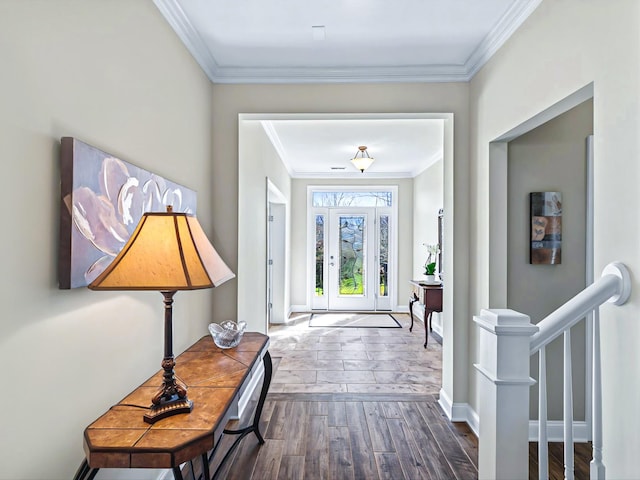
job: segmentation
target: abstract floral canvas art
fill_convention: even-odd
[[[167,205],[172,205],[175,212],[196,213],[196,192],[138,167],[71,137],[62,137],[61,142],[61,190],[59,268],[59,288],[66,289],[86,286],[106,268],[125,244],[145,212],[165,211]]]
[[[562,226],[562,196],[560,192],[530,192],[531,231],[530,240],[530,264],[561,264]]]

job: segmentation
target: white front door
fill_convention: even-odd
[[[375,263],[376,258],[375,237],[375,208],[364,208],[350,209],[336,208],[330,210],[327,240],[328,252],[327,258],[328,268],[327,274],[328,288],[328,310],[375,310],[375,291],[377,283]]]

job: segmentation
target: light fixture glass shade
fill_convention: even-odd
[[[358,151],[355,156],[351,161],[354,166],[363,173],[374,161],[374,158],[370,157],[367,151],[367,146],[360,146]]]
[[[107,268],[88,286],[92,290],[144,290],[169,291],[198,289],[216,287],[235,276],[218,254],[207,238],[195,216],[182,213],[169,212],[161,212],[145,213],[126,245]]]
[[[374,159],[375,158],[367,157],[356,157],[351,160],[354,166],[362,172],[368,168],[373,163]]]

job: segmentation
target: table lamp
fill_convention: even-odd
[[[182,413],[189,413],[193,407],[192,401],[188,399],[186,386],[175,378],[174,368],[175,364],[172,348],[172,307],[174,294],[179,290],[190,290],[216,287],[235,276],[210,243],[195,216],[173,212],[171,206],[167,206],[167,212],[146,212],[126,244],[112,262],[88,287],[93,290],[159,290],[164,297],[164,336],[163,383],[152,399],[152,407],[144,416],[144,421],[151,424],[163,418]]]

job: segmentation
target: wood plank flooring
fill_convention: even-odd
[[[441,385],[441,346],[431,338],[427,349],[423,348],[424,326],[416,322],[413,332],[408,332],[409,316],[401,314],[395,316],[404,328],[311,328],[304,317],[286,327],[275,327],[270,330],[274,375],[261,420],[261,430],[266,442],[261,447],[253,433],[243,440],[222,469],[219,478],[233,480],[306,479],[346,479],[355,480],[394,479],[477,479],[477,440],[467,426],[449,422],[437,403],[437,394]],[[210,463],[211,473],[216,469],[223,455],[217,453]],[[234,439],[230,436],[222,439],[220,451],[224,452]],[[200,475],[200,467],[194,462],[195,474]],[[247,423],[247,418],[228,426]],[[185,479],[191,474],[187,468]]]
[[[576,443],[574,446],[574,474],[576,480],[588,480],[590,477],[590,462],[592,458],[592,444],[590,443]],[[549,457],[549,474],[548,478],[551,480],[559,480],[564,479],[564,443],[552,442],[548,445]],[[529,447],[529,480],[538,480],[538,456],[537,452],[538,446],[538,442],[530,442]]]
[[[261,428],[266,442],[261,447],[253,434],[243,440],[221,472],[220,478],[232,480],[266,479],[356,479],[477,479],[477,442],[472,433],[460,425],[451,424],[441,413],[435,396],[429,395],[420,399],[399,399],[379,398],[375,395],[353,395],[342,399],[342,394],[270,394],[266,403]],[[212,473],[220,462],[221,455],[216,454],[211,463]],[[221,452],[234,440],[224,436]],[[195,462],[196,475],[200,474],[199,465]]]
[[[407,314],[394,314],[403,328],[312,328],[307,325],[308,317],[301,317],[290,325],[274,327],[270,331],[274,376],[259,425],[266,442],[261,446],[253,433],[242,440],[222,469],[218,478],[232,480],[304,480],[331,479],[366,480],[384,479],[401,480],[437,479],[448,480],[477,478],[477,438],[465,423],[450,423],[436,401],[441,382],[441,345],[430,336],[428,348],[424,350],[424,325],[418,321],[411,332],[407,331],[410,320]],[[553,443],[550,447],[551,478],[562,478],[562,454]],[[587,450],[577,446],[576,478],[588,478]],[[212,475],[235,437],[226,435],[220,443],[220,448],[209,464]],[[530,459],[530,478],[537,478],[537,454],[532,443]],[[242,420],[231,422],[227,428],[237,428],[248,423],[253,409],[250,405]],[[197,479],[201,474],[201,467],[195,461],[193,467]],[[187,464],[184,479],[191,478],[191,465]],[[257,391],[252,402],[255,406]]]

